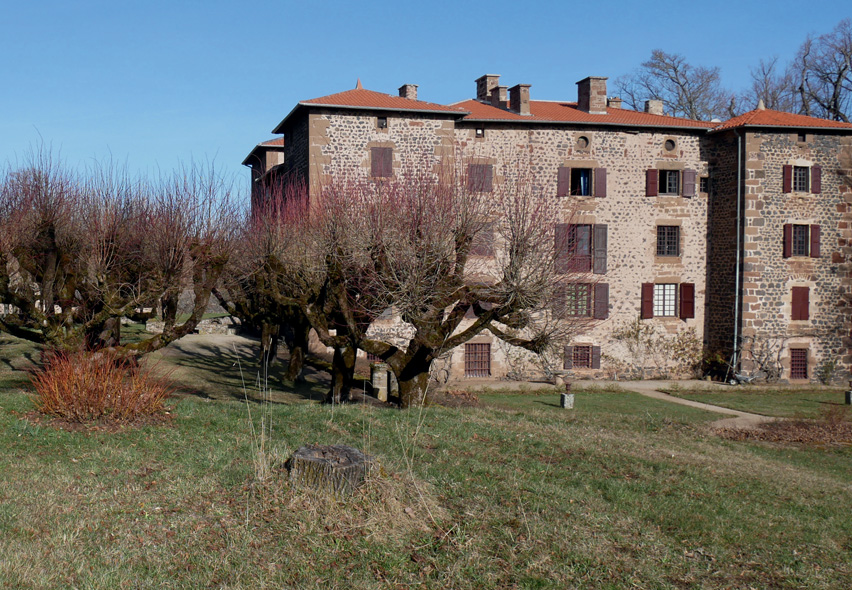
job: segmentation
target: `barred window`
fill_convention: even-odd
[[[574,369],[575,368],[592,368],[592,346],[573,346],[572,359]]]
[[[465,377],[489,377],[491,374],[491,360],[490,343],[481,343],[471,344],[465,344]]]
[[[581,283],[570,283],[565,286],[566,296],[566,312],[568,316],[579,317],[591,317],[591,297],[592,285]]]
[[[809,192],[810,190],[809,168],[807,167],[793,166],[793,191],[798,192]]]
[[[808,364],[807,360],[808,354],[808,349],[790,349],[790,379],[808,379]]]
[[[676,257],[680,255],[679,248],[679,226],[657,226],[657,256],[663,256]]]
[[[676,316],[677,284],[654,284],[654,297],[653,301],[654,311],[653,315],[657,317],[664,316]]]
[[[807,225],[793,225],[793,237],[792,252],[793,256],[810,256],[810,227]]]

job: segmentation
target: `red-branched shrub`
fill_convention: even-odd
[[[164,400],[174,391],[165,378],[152,375],[149,370],[139,367],[110,351],[97,352],[53,353],[46,360],[44,367],[31,375],[31,382],[36,392],[36,405],[41,412],[74,422],[83,422],[99,420],[126,422],[161,412]]]

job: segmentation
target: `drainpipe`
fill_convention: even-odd
[[[740,360],[738,346],[740,335],[740,298],[742,265],[742,196],[742,142],[743,138],[739,130],[734,129],[737,139],[737,206],[736,229],[737,240],[736,253],[735,278],[734,328],[732,366],[732,370],[735,370]]]

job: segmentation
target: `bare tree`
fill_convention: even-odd
[[[642,64],[638,71],[628,75],[619,77],[615,82],[616,89],[629,106],[636,110],[643,110],[645,100],[662,100],[667,114],[699,120],[705,120],[730,114],[735,108],[734,95],[722,87],[720,79],[720,71],[718,67],[693,66],[687,62],[684,56],[677,54],[670,54],[656,48],[652,53],[650,59]]]
[[[802,114],[848,122],[852,103],[852,19],[843,19],[830,33],[814,37],[808,37],[801,47],[791,67],[791,75],[794,76]]]
[[[789,112],[799,112],[802,107],[796,87],[795,78],[789,68],[782,71],[777,56],[767,60],[761,60],[758,66],[751,69],[752,82],[750,88],[739,97],[738,101],[745,108],[750,110],[757,107],[759,101],[763,101],[765,107],[770,109]]]

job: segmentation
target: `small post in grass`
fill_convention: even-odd
[[[566,381],[565,386],[566,393],[561,394],[560,406],[564,409],[573,409],[574,405],[574,394],[570,393],[571,389],[571,383]]]
[[[371,379],[373,391],[379,401],[387,402],[388,398],[388,365],[381,362],[374,362],[371,366]]]

